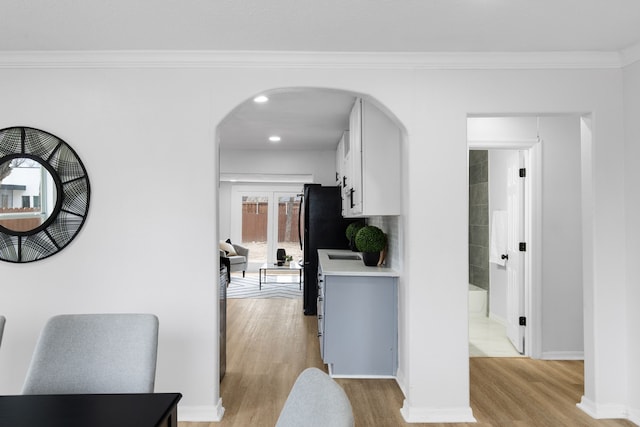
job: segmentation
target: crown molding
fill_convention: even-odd
[[[401,52],[311,52],[249,51],[125,51],[0,51],[0,69],[72,68],[236,68],[272,68],[393,69],[474,70],[510,69],[613,69],[622,67],[621,54],[617,52],[530,52],[526,53],[506,52],[433,52],[423,53]]]
[[[621,62],[623,67],[628,66],[640,61],[640,42],[627,48],[621,51]]]

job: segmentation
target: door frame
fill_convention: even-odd
[[[242,196],[249,195],[262,195],[267,197],[268,201],[267,242],[268,249],[266,262],[271,263],[275,262],[277,242],[273,243],[273,239],[277,239],[277,203],[274,203],[274,198],[283,193],[290,194],[296,194],[301,192],[303,184],[296,185],[292,184],[268,183],[262,184],[234,184],[231,188],[231,205],[230,238],[234,241],[240,242],[242,239]],[[253,262],[257,265],[252,265],[251,258],[249,260],[249,268],[253,267],[252,271],[259,269],[259,263]],[[273,250],[269,249],[273,245]]]
[[[477,141],[473,140],[467,140],[468,150],[505,150],[526,151],[527,169],[532,172],[527,174],[529,178],[525,182],[525,236],[527,236],[527,250],[524,257],[525,279],[524,291],[525,303],[525,314],[527,321],[527,326],[525,330],[525,356],[537,359],[542,357],[541,340],[541,301],[541,275],[542,209],[542,141],[539,137],[535,139],[494,141],[488,140]]]

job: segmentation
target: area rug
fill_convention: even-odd
[[[283,283],[262,283],[262,289],[259,289],[258,275],[251,275],[247,274],[246,277],[232,275],[230,284],[227,288],[227,298],[231,299],[250,298],[264,299],[265,298],[288,298],[293,299],[298,298],[302,298],[303,291],[299,289],[300,285],[297,282],[298,277],[284,276],[269,276],[269,281],[276,280]],[[291,281],[295,279],[295,284]]]

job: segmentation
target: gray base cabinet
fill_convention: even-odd
[[[321,269],[318,280],[318,332],[322,358],[329,367],[331,376],[356,377],[395,377],[397,368],[397,278],[380,276],[356,276],[324,275]]]

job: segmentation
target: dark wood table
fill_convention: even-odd
[[[0,396],[0,426],[15,427],[154,427],[177,427],[177,404],[182,396],[180,393],[153,393],[149,394],[81,394],[59,395],[22,395]]]

